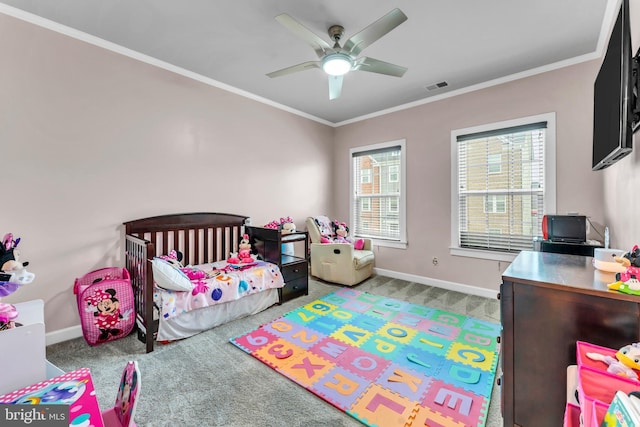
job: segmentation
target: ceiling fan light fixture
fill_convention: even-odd
[[[329,54],[322,59],[322,69],[328,74],[334,76],[341,76],[347,73],[352,69],[353,63],[352,57],[344,53],[337,52]]]

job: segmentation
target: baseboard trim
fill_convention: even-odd
[[[45,340],[46,338],[46,346],[51,345],[81,337],[83,336],[81,324],[63,329],[58,330],[46,333]]]
[[[493,299],[497,298],[498,291],[448,281],[410,274],[389,270],[377,268],[374,268],[374,273],[384,276],[409,281],[421,284],[474,295]]]

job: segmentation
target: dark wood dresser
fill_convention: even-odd
[[[608,290],[607,284],[614,281],[613,273],[603,273],[592,267],[592,257],[540,252],[522,251],[503,274],[500,293],[502,328],[502,376],[501,380],[502,410],[505,426],[539,427],[556,427],[562,425],[566,400],[567,366],[576,363],[576,341],[580,340],[611,348],[618,348],[627,344],[640,341],[640,298]]]

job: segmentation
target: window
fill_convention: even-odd
[[[406,248],[406,217],[405,186],[406,166],[405,140],[390,142],[355,148],[350,151],[351,159],[351,232],[354,237],[371,238],[377,245]],[[365,182],[364,175],[369,175]]]
[[[502,154],[500,153],[498,154],[489,154],[487,158],[487,161],[488,173],[500,173],[502,169],[501,167],[502,159],[501,160]]]
[[[396,213],[398,213],[399,209],[398,202],[399,204],[399,202],[398,198],[393,198],[389,199],[389,212]]]
[[[399,166],[397,165],[392,165],[390,166],[389,167],[389,182],[398,182],[399,178]]]
[[[491,195],[484,197],[484,213],[506,213],[506,195]]]
[[[510,261],[519,251],[533,249],[533,238],[542,235],[542,212],[555,212],[555,113],[550,113],[531,117],[452,131],[452,254]]]

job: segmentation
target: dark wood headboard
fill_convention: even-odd
[[[246,216],[222,213],[206,213],[197,213],[171,214],[146,218],[125,222],[125,233],[149,241],[154,245],[155,253],[146,255],[150,257],[165,255],[172,249],[181,251],[184,257],[182,265],[194,265],[217,261],[228,258],[230,253],[237,251],[237,246],[241,236]]]

